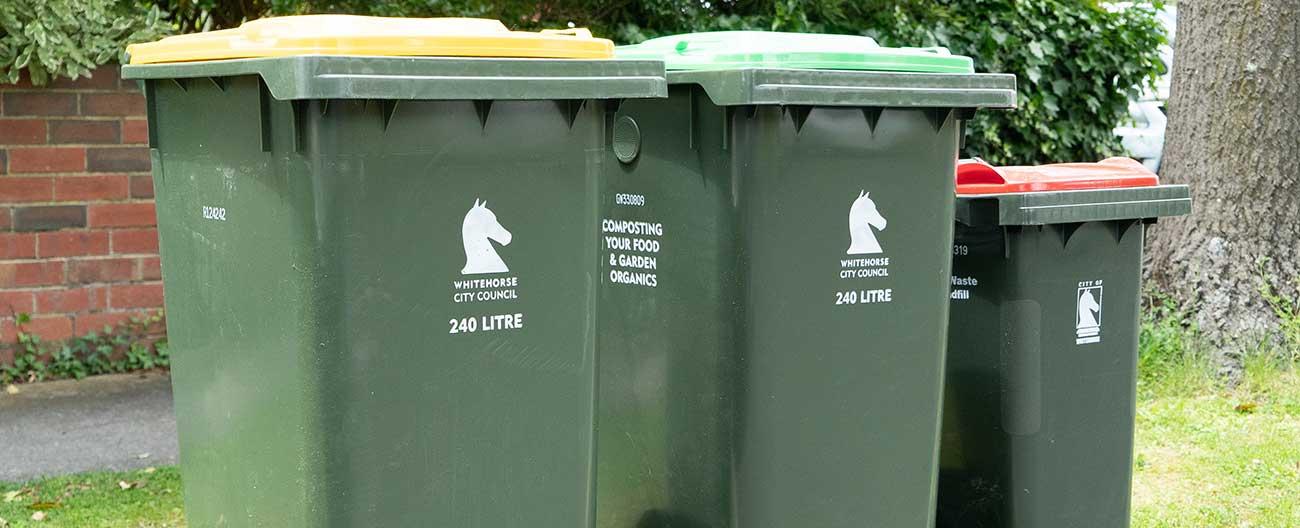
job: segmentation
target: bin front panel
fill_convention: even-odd
[[[374,105],[358,100],[311,104],[305,141],[315,160],[330,256],[337,261],[339,343],[320,358],[334,365],[325,373],[329,410],[324,426],[328,482],[339,491],[331,498],[330,518],[346,526],[411,526],[431,524],[462,527],[586,526],[590,523],[594,370],[594,199],[604,153],[601,104],[585,104],[569,126],[567,105],[551,101],[495,101],[489,106],[468,101],[399,102],[385,128]]]
[[[928,526],[932,521],[950,257],[953,180],[959,129],[957,117],[946,111],[862,108],[761,106],[732,112],[734,187],[739,227],[739,391],[736,464],[738,523],[752,527]]]
[[[958,224],[954,252],[952,305],[940,481],[939,526],[1074,527],[1128,527],[1129,518],[1141,253],[1143,224],[1138,219],[1074,224],[972,228]]]
[[[605,105],[595,101],[409,101],[319,100],[283,102],[269,98],[255,76],[219,80],[152,81],[157,192],[175,367],[174,384],[186,486],[187,517],[195,526],[589,526],[592,522],[597,183],[604,169]]]

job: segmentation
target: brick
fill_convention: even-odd
[[[32,206],[15,208],[13,212],[13,231],[43,231],[86,226],[86,205],[59,205],[57,206]]]
[[[114,285],[109,287],[109,306],[114,309],[137,308],[155,308],[163,306],[163,285],[159,283],[146,283],[142,284]]]
[[[23,329],[26,333],[38,336],[45,341],[62,341],[73,337],[73,322],[71,317],[64,315],[40,315],[32,318],[27,324],[23,325]]]
[[[88,223],[90,227],[144,227],[156,225],[154,204],[149,202],[139,203],[111,204],[93,204],[88,206]]]
[[[46,121],[42,119],[0,119],[0,144],[44,144],[46,140]]]
[[[86,312],[103,309],[106,304],[104,288],[98,287],[79,287],[70,289],[52,290],[41,290],[33,293],[37,313],[69,313]]]
[[[110,147],[106,148],[87,148],[86,161],[87,170],[91,172],[149,172],[151,165],[148,147]]]
[[[9,149],[9,172],[14,173],[80,172],[86,169],[86,150],[81,147],[31,147]]]
[[[154,280],[162,280],[160,257],[147,257],[139,260],[139,279],[147,281]]]
[[[67,282],[74,284],[80,284],[122,282],[131,280],[135,278],[135,270],[136,264],[135,259],[127,258],[110,258],[106,259],[76,259],[68,261],[67,270]]]
[[[109,233],[105,231],[59,231],[39,234],[37,245],[38,258],[66,257],[92,255],[105,255],[109,253]]]
[[[130,196],[130,177],[126,175],[104,175],[102,176],[75,176],[59,177],[54,180],[54,201],[97,201],[124,200]]]
[[[152,175],[133,175],[130,180],[130,197],[138,199],[149,199],[154,198],[154,189]]]
[[[12,221],[11,210],[6,207],[0,207],[0,231],[9,231],[12,227]]]
[[[53,177],[7,177],[0,181],[0,203],[37,202],[47,202],[53,199]]]
[[[126,119],[121,124],[121,142],[124,144],[147,144],[148,140],[148,128],[147,121],[142,119]]]
[[[145,100],[141,93],[82,93],[81,98],[81,114],[89,116],[143,116],[145,112]]]
[[[64,263],[60,261],[37,261],[33,262],[20,262],[0,263],[0,288],[15,288],[54,285],[63,283],[64,277]]]
[[[6,150],[0,148],[0,175],[7,174],[7,164],[8,154]]]
[[[48,88],[65,89],[87,89],[110,90],[117,89],[119,81],[119,68],[114,65],[105,65],[93,70],[89,76],[84,76],[74,80],[63,78],[51,80],[47,86]]]
[[[93,332],[99,333],[103,332],[105,326],[114,327],[129,320],[133,316],[138,316],[138,313],[126,312],[111,312],[107,313],[102,313],[80,314],[75,317],[75,323],[74,327],[75,335],[84,335]]]
[[[0,260],[19,259],[27,259],[36,257],[36,235],[31,233],[0,233]]]
[[[8,316],[19,313],[31,313],[35,311],[33,293],[29,291],[0,291],[0,316]]]
[[[158,235],[156,229],[118,229],[112,231],[111,248],[113,254],[158,254]]]
[[[37,90],[35,91],[7,91],[0,95],[3,102],[4,115],[13,116],[63,116],[76,115],[78,106],[76,93],[61,93]]]
[[[119,122],[102,120],[97,121],[85,120],[50,120],[49,125],[49,143],[54,144],[115,144],[119,142],[121,125]]]

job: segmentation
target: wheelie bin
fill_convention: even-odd
[[[1132,159],[1114,158],[1095,163],[996,168],[978,161],[962,161],[957,170],[957,201],[943,431],[939,483],[939,526],[943,528],[1126,528],[1129,523],[1143,229],[1159,217],[1188,214],[1191,206],[1187,186],[1158,184],[1157,176]]]
[[[936,49],[884,48],[868,37],[723,31],[665,37],[618,49],[619,57],[665,60],[669,83],[668,99],[625,100],[614,115],[613,148],[621,166],[606,180],[603,214],[602,270],[598,425],[597,526],[924,527],[932,525],[953,214],[953,175],[964,121],[978,108],[1011,108],[1015,102],[1014,76],[974,73],[971,59]],[[628,236],[654,242],[652,250],[630,252],[654,261],[627,258]]]
[[[466,19],[393,19],[324,15],[255,20],[236,29],[175,37],[131,47],[124,77],[144,81],[157,201],[187,518],[191,526],[340,527],[344,526],[577,527],[593,525],[597,209],[602,174],[613,163],[609,119],[621,99],[665,96],[661,62],[612,60],[613,44],[581,30],[510,32],[498,21]]]

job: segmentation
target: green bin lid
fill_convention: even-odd
[[[704,70],[762,68],[856,70],[899,72],[965,74],[974,72],[972,58],[950,54],[946,48],[893,48],[880,46],[874,39],[862,36],[753,31],[722,31],[693,33],[654,38],[636,45],[621,46],[616,49],[616,57],[628,59],[663,59],[668,70]]]

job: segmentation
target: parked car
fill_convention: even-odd
[[[1158,171],[1161,161],[1167,118],[1165,112],[1165,103],[1169,97],[1170,81],[1173,64],[1173,47],[1176,30],[1176,6],[1167,5],[1156,15],[1166,31],[1167,43],[1160,48],[1160,55],[1166,66],[1166,73],[1157,79],[1154,92],[1146,89],[1138,99],[1130,102],[1129,106],[1130,122],[1115,129],[1115,134],[1121,138],[1121,142],[1128,155],[1140,161],[1152,171]],[[1118,9],[1130,7],[1132,3],[1118,3],[1111,7]]]

